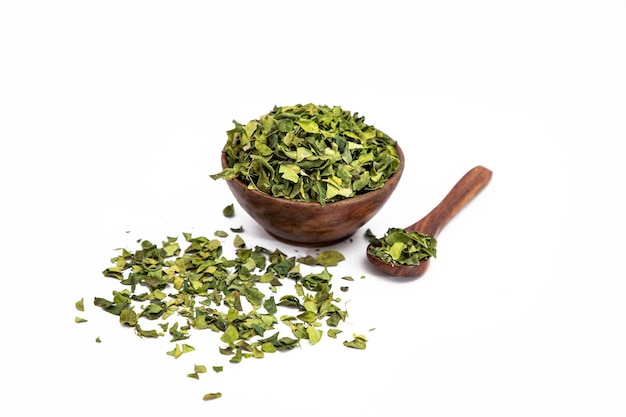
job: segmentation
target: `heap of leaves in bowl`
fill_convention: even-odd
[[[379,130],[365,123],[365,118],[336,106],[332,107],[309,104],[299,105],[276,107],[269,113],[244,125],[234,121],[235,128],[227,132],[228,139],[223,151],[227,155],[228,167],[210,177],[214,179],[241,179],[249,188],[277,197],[296,201],[317,202],[322,205],[363,194],[382,187],[390,176],[396,172],[400,163],[395,141]]]

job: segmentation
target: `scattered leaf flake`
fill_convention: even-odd
[[[301,261],[277,249],[271,250],[261,247],[247,247],[242,239],[236,235],[235,257],[225,257],[220,240],[183,233],[187,245],[183,248],[174,237],[169,237],[157,245],[138,238],[139,250],[120,249],[119,255],[111,259],[112,265],[103,271],[103,276],[115,278],[123,288],[114,290],[109,298],[94,297],[94,305],[115,316],[125,327],[132,328],[139,337],[154,338],[169,334],[172,343],[190,338],[193,331],[208,329],[219,334],[220,341],[226,345],[216,347],[221,354],[229,356],[229,363],[239,363],[245,358],[262,358],[265,354],[288,351],[300,346],[301,340],[306,339],[313,345],[322,341],[323,325],[330,327],[325,333],[334,340],[341,331],[335,327],[347,317],[347,312],[339,306],[341,299],[333,295],[330,268],[340,262],[344,256],[335,251],[319,251],[315,257],[309,256]],[[167,354],[175,358],[195,349],[190,345],[177,343]],[[277,296],[266,294],[276,292],[286,281],[293,282],[295,293]],[[206,369],[199,364],[188,376],[197,379]],[[155,325],[161,331],[143,329],[140,323],[158,321]],[[310,266],[311,272],[306,274],[301,273],[300,265]],[[213,368],[215,373],[223,370],[222,366]],[[283,314],[278,310],[291,310],[290,314]],[[275,328],[279,324],[284,326],[284,330]]]
[[[216,393],[208,393],[203,396],[203,400],[206,401],[213,400],[221,397],[223,395],[219,392],[214,392]]]
[[[186,344],[182,344],[182,348],[179,344],[176,344],[174,348],[170,351],[166,352],[168,356],[169,355],[172,356],[176,359],[178,359],[182,354],[190,352],[195,350],[195,348],[191,346]]]
[[[316,258],[316,264],[323,266],[336,266],[341,261],[345,260],[344,255],[338,251],[334,250],[326,250],[319,253]]]
[[[345,341],[343,342],[344,346],[351,348],[358,349],[365,349],[366,347],[367,339],[364,335],[359,335],[353,334],[354,339],[350,341]]]
[[[245,242],[242,237],[238,234],[237,234],[234,239],[234,246],[237,248],[242,248],[246,246]]]
[[[336,339],[338,334],[342,333],[342,330],[338,329],[337,329],[332,328],[327,330],[327,333],[329,337]]]
[[[224,217],[225,217],[229,218],[234,216],[235,212],[233,203],[225,207],[224,208],[222,212],[223,212]]]
[[[308,326],[306,330],[310,343],[313,345],[317,344],[322,338],[323,332],[313,326]]]

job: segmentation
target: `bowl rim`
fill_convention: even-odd
[[[341,205],[348,205],[360,200],[373,198],[376,194],[381,193],[387,184],[392,181],[398,183],[403,172],[405,163],[405,156],[397,141],[395,147],[399,157],[399,164],[398,168],[385,182],[382,187],[367,192],[343,199],[327,203],[323,206],[318,202],[291,200],[273,196],[255,189],[250,189],[247,184],[237,177],[237,178],[225,180],[233,184],[247,193],[250,193],[261,198],[269,199],[275,202],[280,201],[294,205],[299,205],[302,207],[318,207],[322,208],[332,204],[335,208]],[[223,169],[228,168],[226,152],[221,151],[221,164]]]

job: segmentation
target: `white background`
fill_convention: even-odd
[[[5,1],[0,4],[0,138],[2,325],[0,367],[0,403],[13,416],[54,415],[222,415],[461,416],[625,416],[626,376],[624,237],[624,140],[626,136],[626,3],[622,1],[314,1],[145,2],[144,1]],[[214,355],[216,344],[189,341],[197,350],[176,360],[165,354],[170,342],[140,339],[90,303],[94,296],[109,296],[113,284],[100,275],[119,246],[135,249],[135,239],[159,240],[185,232],[209,236],[216,230],[243,225],[247,244],[279,248],[291,254],[313,253],[273,241],[240,210],[232,221],[221,216],[222,207],[234,202],[225,183],[208,178],[219,170],[219,154],[234,118],[242,123],[266,113],[274,106],[309,102],[340,106],[365,116],[367,121],[397,139],[405,151],[407,164],[402,181],[385,208],[349,241],[336,246],[348,259],[330,272],[356,277],[345,295],[350,316],[344,333],[365,333],[370,341],[365,351],[348,350],[332,339],[285,354],[247,361],[195,380],[186,377],[195,362],[211,366],[225,359]],[[382,234],[389,226],[408,226],[430,211],[465,172],[477,164],[494,170],[491,184],[445,228],[439,237],[439,255],[426,275],[417,280],[397,281],[380,275],[366,264],[364,230]],[[202,402],[203,393],[222,391],[219,401]],[[78,314],[73,303],[84,296],[87,311]],[[90,320],[75,325],[76,314]]]

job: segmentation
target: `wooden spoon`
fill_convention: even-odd
[[[409,232],[419,231],[436,238],[447,223],[466,205],[489,183],[492,176],[492,171],[481,166],[476,166],[464,175],[456,184],[439,204],[433,210],[420,220],[414,224],[404,229]],[[369,245],[367,251],[367,256],[370,262],[376,267],[388,274],[401,277],[418,277],[425,273],[429,265],[430,258],[423,260],[417,265],[408,265],[389,263],[369,253]]]

